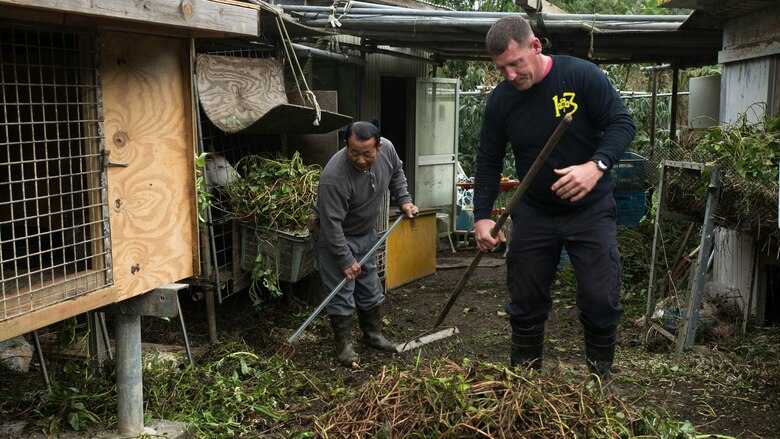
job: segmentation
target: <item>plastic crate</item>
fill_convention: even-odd
[[[249,272],[253,271],[258,252],[264,256],[263,260],[272,265],[267,265],[275,268],[279,280],[290,282],[296,282],[315,270],[316,264],[314,250],[314,243],[310,235],[301,236],[278,230],[257,228],[252,224],[241,223],[241,253],[240,262],[241,268]]]
[[[646,179],[645,166],[647,159],[635,153],[629,152],[625,152],[618,163],[614,165],[611,171],[616,184],[614,190],[620,192],[633,192],[644,191],[646,188]]]
[[[636,227],[645,214],[645,208],[646,192],[612,192],[616,203],[616,221],[618,226],[630,228]]]

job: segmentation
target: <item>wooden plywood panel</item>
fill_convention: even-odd
[[[197,84],[201,106],[211,122],[226,133],[244,132],[256,134],[303,133],[326,133],[342,127],[351,121],[350,117],[325,110],[319,111],[320,121],[316,123],[318,112],[315,108],[302,105],[289,104],[283,81],[283,71],[281,61],[272,59],[243,58],[202,54],[197,56]]]
[[[97,2],[78,0],[0,0],[0,5],[5,4],[21,7],[28,7],[49,12],[75,14],[106,19],[116,19],[137,22],[143,25],[159,25],[190,32],[202,32],[206,34],[220,33],[234,35],[256,36],[259,32],[258,25],[258,12],[253,5],[202,0],[167,0],[151,2],[147,1],[103,0]],[[78,21],[70,18],[71,22]]]
[[[113,162],[127,163],[126,167],[108,167],[108,195],[114,283],[120,290],[120,300],[193,275],[194,248],[198,245],[194,229],[194,143],[192,138],[191,87],[187,41],[183,40],[127,34],[107,33],[101,35],[102,42],[101,51],[106,149],[110,150],[109,158]]]
[[[0,322],[0,340],[6,340],[29,332],[34,329],[41,328],[64,320],[71,317],[117,302],[118,290],[115,286],[110,286],[86,295],[80,296],[32,311],[14,318]]]
[[[388,290],[395,288],[434,273],[436,268],[436,253],[437,235],[435,211],[423,211],[414,221],[414,228],[409,220],[405,220],[392,232],[387,241],[386,286]]]

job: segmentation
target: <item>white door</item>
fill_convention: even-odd
[[[459,80],[444,78],[417,78],[416,90],[415,157],[414,187],[415,203],[418,207],[436,208],[450,215],[450,231],[455,217],[455,183],[458,141]]]

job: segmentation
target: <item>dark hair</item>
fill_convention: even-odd
[[[380,143],[380,132],[378,128],[370,122],[362,121],[358,121],[349,125],[346,130],[345,135],[346,142],[348,143],[350,138],[353,136],[362,141],[370,140],[372,137],[375,141],[375,147],[378,147]]]
[[[486,48],[489,53],[493,55],[499,55],[505,51],[512,40],[519,44],[522,44],[534,37],[534,33],[526,20],[518,15],[510,15],[501,18],[494,23],[489,30],[486,36]]]

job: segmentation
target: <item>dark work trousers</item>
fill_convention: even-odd
[[[551,215],[520,200],[512,215],[512,229],[507,258],[507,283],[511,302],[505,307],[513,320],[529,326],[547,321],[552,305],[550,290],[563,248],[567,250],[577,281],[576,303],[580,312],[580,320],[586,327],[597,329],[615,327],[622,314],[622,307],[619,301],[619,293],[621,288],[620,267],[620,257],[616,239],[616,207],[614,199],[610,194],[593,204],[572,213]]]
[[[361,274],[354,281],[348,281],[338,293],[334,296],[326,307],[327,315],[350,316],[356,309],[363,310],[371,309],[383,303],[385,299],[378,277],[375,258],[368,258],[367,262],[362,265]],[[315,247],[320,278],[327,295],[345,278],[342,267],[337,266],[335,259],[328,249],[321,234]],[[366,235],[352,236],[346,236],[347,244],[358,262],[377,241],[377,233],[373,230]]]

